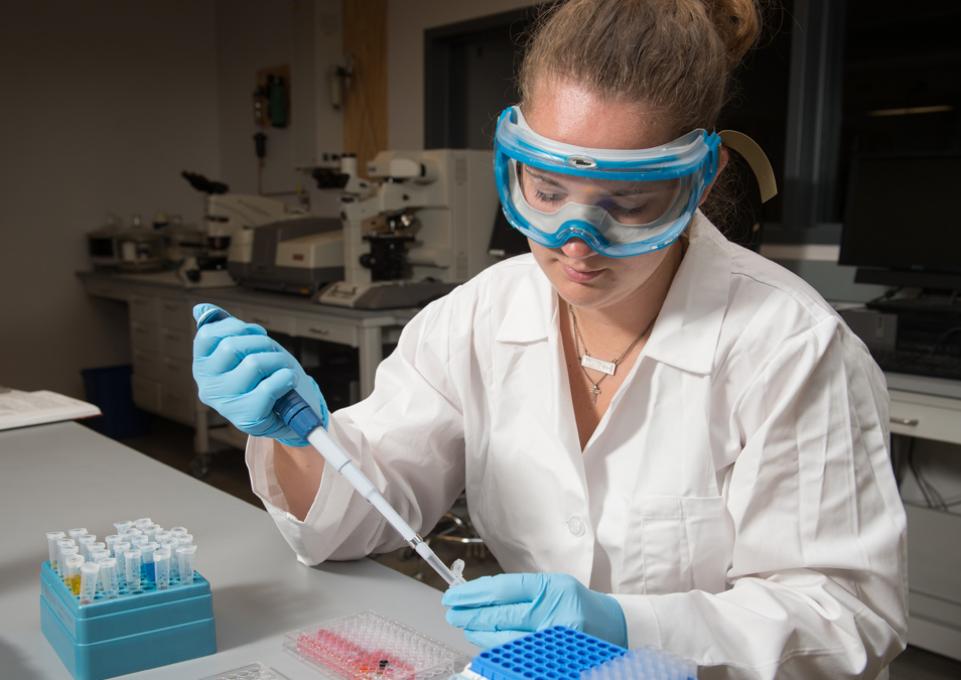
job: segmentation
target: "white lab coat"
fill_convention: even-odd
[[[699,213],[690,229],[690,244],[648,341],[582,453],[579,445],[559,331],[557,296],[530,254],[495,265],[419,313],[405,328],[395,352],[380,365],[371,397],[332,416],[331,432],[413,528],[427,533],[465,487],[473,524],[507,572],[566,572],[596,590],[612,593],[624,608],[631,646],[654,645],[697,661],[705,677],[804,678],[875,677],[904,648],[906,632],[906,562],[905,517],[888,458],[888,400],[883,376],[865,348],[814,290],[784,269],[728,241]],[[273,473],[270,441],[251,438],[246,452],[254,489],[302,563],[354,558],[403,546],[397,534],[338,476],[325,471],[315,500],[303,523],[288,513]]]

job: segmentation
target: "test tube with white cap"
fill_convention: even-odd
[[[178,563],[178,567],[181,583],[186,584],[192,584],[194,579],[194,562],[197,549],[196,545],[181,545],[176,550],[176,555]]]
[[[96,542],[96,535],[87,533],[76,537],[76,542],[80,550],[80,552],[85,558],[89,559],[89,549],[90,545]]]
[[[79,603],[83,605],[92,603],[95,598],[100,569],[99,564],[92,562],[84,562],[80,568],[80,599]]]
[[[103,560],[111,557],[110,553],[106,550],[92,549],[90,552],[90,557],[89,561],[96,562],[102,562]]]
[[[133,527],[133,522],[129,521],[122,521],[113,523],[117,534],[121,535]]]
[[[131,544],[122,541],[115,544],[115,555],[117,562],[117,572],[118,580],[124,585],[126,581],[125,570],[125,555],[127,551],[131,550]]]
[[[132,546],[138,548],[143,545],[149,542],[148,538],[142,534],[137,534],[129,537],[129,541]]]
[[[183,535],[189,533],[186,527],[180,526],[175,526],[177,527],[173,527],[168,531],[173,535]]]
[[[119,586],[118,563],[117,559],[113,557],[107,557],[99,562],[101,587],[105,597],[109,599],[113,599],[119,597]]]
[[[139,519],[134,520],[133,525],[138,529],[142,530],[146,527],[153,526],[153,521],[150,517],[137,518]]]
[[[170,575],[171,553],[168,548],[160,547],[153,553],[156,586],[158,590],[164,590],[168,588],[170,583]]]
[[[51,566],[55,573],[60,573],[59,552],[57,542],[67,537],[64,531],[55,531],[53,532],[46,532],[46,536],[48,551],[48,559]]]
[[[107,550],[105,542],[92,542],[87,546],[88,560],[93,552],[102,552]]]
[[[69,538],[67,539],[59,539],[57,542],[57,546],[58,558],[62,568],[65,559],[68,554],[78,554],[79,550],[74,540]]]
[[[142,579],[149,584],[155,581],[154,555],[156,549],[160,547],[156,542],[147,542],[140,546],[142,558],[142,570],[141,568]]]
[[[128,592],[135,593],[141,592],[142,588],[141,579],[141,562],[142,556],[140,550],[135,548],[126,552],[124,556],[124,570]]]
[[[63,562],[63,578],[65,583],[72,594],[76,596],[80,594],[81,578],[80,570],[84,562],[83,556],[78,554],[73,554],[66,557]]]
[[[72,529],[69,529],[67,533],[70,538],[76,541],[77,537],[83,535],[87,534],[88,532],[86,528],[76,528]]]
[[[194,535],[187,533],[178,535],[176,539],[179,546],[192,545],[194,542]]]
[[[105,536],[104,541],[106,545],[107,550],[114,556],[114,546],[121,538],[119,534],[114,534]]]

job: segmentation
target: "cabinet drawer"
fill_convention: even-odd
[[[196,414],[196,406],[193,394],[190,392],[171,390],[165,388],[162,395],[161,408],[162,415],[174,421],[193,426]]]
[[[160,332],[160,352],[165,357],[184,359],[192,359],[192,334],[187,330],[180,330],[164,328]]]
[[[164,370],[160,355],[156,353],[137,349],[133,349],[133,372],[135,376],[158,382],[162,380],[164,374]]]
[[[355,347],[358,345],[357,330],[353,326],[322,320],[297,318],[296,335],[300,337],[306,337]]]
[[[146,323],[131,319],[130,326],[130,336],[132,349],[150,352],[158,352],[160,348],[158,333],[158,325],[151,323]]]
[[[192,373],[192,361],[187,359],[181,359],[165,356],[159,361],[162,367],[163,375],[161,381],[165,386],[169,386],[178,390],[187,392],[192,394],[196,389]]]
[[[133,375],[131,382],[132,392],[134,401],[137,406],[146,411],[157,414],[161,413],[161,394],[162,388],[160,383]]]
[[[194,326],[194,323],[191,312],[191,307],[186,303],[178,300],[164,299],[160,299],[160,325],[165,328],[177,330],[191,331]]]
[[[924,395],[917,395],[892,390],[890,406],[890,428],[891,432],[953,443],[961,444],[961,409],[946,407],[950,401]]]
[[[158,320],[158,300],[153,297],[138,295],[131,295],[128,300],[130,319],[147,325],[156,324]]]
[[[292,316],[288,314],[265,308],[255,307],[248,307],[245,311],[245,316],[241,317],[244,321],[257,324],[262,326],[268,330],[293,335],[296,328],[296,319]]]

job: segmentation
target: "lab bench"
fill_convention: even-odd
[[[908,640],[913,645],[961,660],[961,580],[957,577],[961,570],[961,546],[956,539],[961,529],[961,516],[905,503],[908,528],[909,627]],[[939,441],[961,446],[961,381],[893,373],[886,373],[890,398],[890,429],[892,434]]]
[[[44,532],[80,525],[100,534],[115,521],[147,515],[165,526],[185,525],[198,543],[197,568],[211,583],[218,653],[137,674],[145,678],[200,678],[257,662],[276,668],[292,680],[317,678],[317,673],[283,650],[284,634],[320,621],[370,610],[398,621],[470,657],[478,651],[466,642],[461,632],[446,625],[440,592],[368,559],[306,567],[298,563],[267,513],[75,423],[61,423],[0,432],[0,497],[9,511],[17,510],[17,520],[7,523],[0,563],[0,654],[5,678],[45,678],[69,680],[70,676],[40,631],[39,570],[47,554]]]
[[[402,328],[419,310],[409,309],[367,311],[320,305],[306,298],[251,290],[239,287],[185,288],[173,273],[137,274],[79,272],[78,276],[89,295],[128,303],[129,329],[133,369],[132,387],[134,402],[144,410],[193,427],[195,452],[199,455],[198,473],[203,471],[204,456],[212,450],[211,440],[243,448],[246,438],[198,401],[191,371],[193,324],[191,310],[194,303],[205,302],[217,304],[239,318],[261,325],[269,331],[294,337],[330,342],[358,349],[359,388],[355,397],[362,399],[373,390],[375,370],[383,358],[383,346],[397,341]]]

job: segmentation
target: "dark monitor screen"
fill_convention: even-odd
[[[904,271],[961,274],[961,158],[961,154],[927,155],[904,155],[865,156],[854,159],[852,165],[839,260],[840,264]]]

